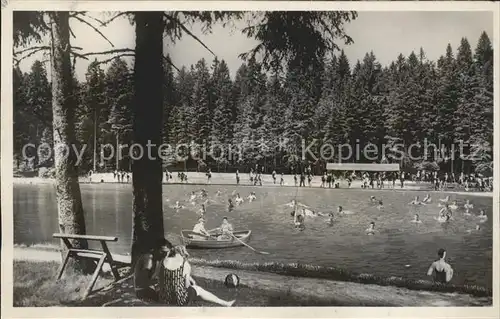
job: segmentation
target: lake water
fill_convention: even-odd
[[[484,223],[474,216],[465,216],[460,209],[454,213],[452,222],[445,224],[438,223],[435,219],[439,210],[437,203],[442,194],[432,193],[433,204],[414,208],[407,204],[417,195],[424,196],[422,192],[409,191],[301,188],[297,190],[291,187],[241,187],[228,186],[207,186],[208,196],[216,202],[207,207],[207,229],[218,227],[223,216],[228,216],[235,229],[252,229],[252,235],[249,244],[259,250],[269,251],[272,255],[259,255],[244,247],[216,250],[190,250],[191,255],[198,258],[236,260],[252,262],[281,261],[340,267],[360,273],[368,273],[386,276],[402,276],[415,279],[426,279],[426,271],[432,261],[436,259],[436,251],[442,247],[448,251],[447,258],[455,271],[452,282],[458,284],[476,284],[488,288],[492,288],[492,198],[451,195],[451,200],[456,200],[461,204],[468,198],[474,205],[473,213],[477,214],[483,208],[490,219]],[[90,185],[81,185],[88,234],[115,236],[119,238],[118,242],[110,244],[111,251],[124,254],[129,252],[131,241],[132,209],[132,189],[130,184],[108,184]],[[51,234],[58,232],[55,187],[51,185],[14,185],[14,243],[30,245],[35,243],[54,242]],[[196,210],[200,207],[193,207],[187,201],[189,192],[199,190],[201,186],[183,185],[165,185],[163,189],[164,197],[164,221],[167,239],[180,244],[179,234],[182,229],[192,229],[197,219]],[[290,214],[291,209],[281,206],[296,197],[299,202],[304,203],[319,211],[330,212],[340,205],[355,214],[339,216],[332,227],[325,223],[326,217],[306,218],[306,230],[301,232],[294,228]],[[257,200],[251,203],[245,203],[230,213],[226,212],[226,203],[233,190],[237,190],[245,198],[252,191],[256,192]],[[383,199],[385,206],[381,211],[369,202],[370,195]],[[366,235],[364,231],[371,221],[375,221],[378,232],[373,236]],[[178,199],[189,208],[177,212],[171,208]],[[422,224],[410,223],[415,213],[419,213]],[[468,232],[478,224],[482,226],[479,231]],[[215,193],[218,188],[222,191],[222,196],[216,197]]]

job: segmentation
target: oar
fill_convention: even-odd
[[[236,239],[238,241],[245,246],[249,248],[255,252],[257,252],[257,253],[266,255],[270,254],[269,252],[259,251],[250,246],[241,240],[232,233],[230,233],[232,237]]]

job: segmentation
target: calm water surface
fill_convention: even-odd
[[[474,205],[473,214],[484,208],[489,218],[487,222],[481,224],[481,230],[469,232],[480,222],[475,216],[466,217],[461,210],[455,212],[453,221],[448,224],[440,224],[434,220],[439,210],[437,203],[442,194],[432,193],[433,204],[420,207],[413,207],[407,204],[417,195],[423,196],[423,192],[365,191],[356,189],[340,190],[280,188],[258,188],[227,186],[207,186],[208,196],[216,202],[207,207],[207,229],[218,227],[223,216],[228,216],[235,229],[249,229],[253,231],[250,244],[257,249],[268,251],[272,255],[259,255],[243,247],[217,250],[191,250],[191,256],[209,259],[227,259],[251,262],[282,261],[341,267],[354,271],[389,276],[403,276],[415,279],[425,279],[425,274],[431,262],[435,259],[437,250],[442,247],[448,250],[448,259],[455,271],[453,282],[457,284],[475,284],[492,288],[492,199],[469,196],[450,196],[461,204],[468,198]],[[128,253],[131,243],[132,189],[130,185],[111,184],[81,185],[88,234],[118,236],[118,242],[110,244],[110,249],[117,253]],[[42,242],[58,242],[52,239],[52,234],[58,231],[56,198],[54,185],[14,185],[14,243],[29,245]],[[191,191],[200,189],[200,186],[180,185],[169,185],[163,187],[164,199],[164,223],[168,238],[177,243],[181,242],[178,235],[182,229],[191,229],[197,219],[195,211],[200,207],[194,207],[187,203],[188,195]],[[325,217],[306,218],[306,230],[300,232],[293,227],[290,209],[281,206],[296,197],[298,201],[306,204],[317,210],[326,212],[332,211],[339,205],[355,214],[338,217],[334,226],[327,226]],[[245,198],[251,190],[256,192],[257,200],[238,207],[231,213],[227,213],[225,202],[235,188]],[[383,210],[379,210],[371,204],[368,198],[372,195],[383,199],[385,206]],[[373,236],[366,236],[364,231],[372,220],[379,232]],[[171,208],[178,199],[189,208],[177,212]],[[418,225],[410,222],[416,212],[424,223]],[[215,193],[220,188],[222,197],[216,197]]]

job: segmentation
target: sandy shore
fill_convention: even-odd
[[[429,183],[422,183],[418,184],[413,182],[407,182],[404,188],[400,188],[396,183],[396,188],[388,187],[384,188],[385,191],[416,191],[435,192]],[[80,183],[85,184],[118,183],[111,173],[103,173],[101,174],[94,174],[92,178],[82,177],[79,178]],[[277,184],[274,184],[271,174],[267,174],[262,176],[263,182],[263,187],[295,187],[293,175],[284,175],[284,186],[279,185],[280,175],[277,176]],[[235,174],[231,173],[213,173],[210,185],[236,185]],[[15,177],[12,184],[30,184],[34,185],[45,184],[54,184],[56,180],[36,177]],[[188,184],[195,185],[207,185],[207,179],[204,173],[188,172]],[[447,193],[466,196],[493,197],[493,192],[474,192],[456,191],[451,189],[444,191],[436,191],[439,193]],[[361,181],[353,181],[349,189],[345,181],[341,181],[340,190],[357,189],[361,188]],[[248,174],[240,174],[240,186],[251,186]],[[321,187],[321,178],[316,176],[311,183],[311,187],[316,188]],[[181,184],[176,175],[173,179],[168,182],[164,179],[163,184]],[[332,189],[332,191],[337,191],[340,189]]]
[[[235,273],[240,277],[241,283],[250,288],[259,289],[302,297],[310,297],[327,300],[333,300],[347,306],[375,305],[398,306],[476,306],[491,305],[492,298],[488,297],[478,298],[466,294],[433,292],[412,290],[404,288],[328,280],[323,279],[305,278],[285,276],[270,273],[219,268],[206,266],[193,265],[193,273],[195,277],[223,281],[227,273]],[[61,261],[61,254],[56,251],[37,249],[26,247],[14,247],[14,260],[37,261]],[[129,256],[114,255],[113,258],[122,262],[129,262]],[[105,271],[109,271],[109,265],[105,265]]]

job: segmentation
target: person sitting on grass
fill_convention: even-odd
[[[156,243],[155,248],[140,256],[136,262],[134,268],[134,274],[133,276],[134,288],[136,295],[139,299],[149,302],[153,302],[158,301],[157,285],[161,262],[173,246],[169,241],[164,238],[160,238]]]
[[[444,284],[448,282],[452,279],[453,275],[453,270],[451,266],[445,261],[446,253],[445,249],[438,249],[438,254],[439,260],[433,262],[428,270],[427,275],[431,277],[434,273],[434,281],[440,283]]]
[[[226,301],[219,298],[212,293],[198,286],[196,282],[191,275],[191,267],[188,261],[189,254],[184,246],[176,246],[168,252],[167,256],[163,259],[161,270],[159,274],[159,298],[160,302],[171,305],[184,306],[197,299],[217,304],[223,306],[229,307],[233,305],[236,300]]]

